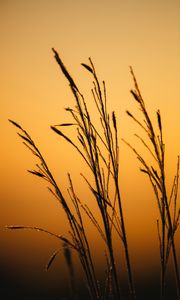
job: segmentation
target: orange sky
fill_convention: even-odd
[[[126,109],[136,111],[129,92],[133,85],[129,70],[129,65],[133,66],[143,95],[152,116],[160,108],[164,125],[164,133],[166,141],[167,163],[167,182],[171,183],[174,175],[177,155],[180,154],[180,120],[179,116],[180,106],[180,6],[179,0],[125,1],[80,1],[48,0],[30,1],[26,0],[6,1],[1,0],[0,5],[0,34],[1,38],[0,59],[1,70],[0,74],[1,90],[1,124],[0,128],[1,138],[1,201],[0,206],[1,218],[0,225],[15,224],[34,225],[47,228],[61,234],[66,230],[58,205],[46,190],[46,186],[37,179],[26,173],[26,169],[33,169],[35,161],[16,136],[16,130],[7,122],[8,118],[15,120],[24,126],[30,132],[47,159],[63,190],[66,190],[67,182],[66,173],[70,172],[74,176],[78,192],[84,196],[86,189],[83,182],[79,175],[83,167],[82,163],[72,150],[49,129],[49,125],[65,122],[68,118],[63,108],[73,105],[73,100],[67,83],[60,72],[51,52],[51,47],[55,47],[76,81],[81,90],[88,99],[90,108],[93,114],[92,100],[89,91],[91,87],[90,76],[79,64],[83,62],[87,64],[89,55],[93,60],[100,78],[106,81],[109,106],[110,110],[116,110],[119,122],[120,136],[138,145],[133,135],[137,129],[128,118],[125,113]],[[151,257],[158,261],[158,250],[156,226],[157,210],[156,204],[152,197],[151,189],[145,177],[138,170],[138,165],[134,156],[126,146],[121,143],[121,172],[120,179],[132,255],[134,263],[138,269],[140,256]],[[33,233],[24,232],[20,233],[0,231],[2,259],[8,261],[12,248],[15,250],[11,262],[16,265],[18,253],[31,248],[33,241],[46,248],[44,256],[48,257],[56,244],[50,240],[36,239]],[[42,252],[41,248],[33,259],[38,262]],[[180,250],[180,236],[178,231],[177,241]],[[31,261],[31,249],[27,259]],[[145,246],[139,247],[143,240]],[[152,250],[150,255],[148,249]]]

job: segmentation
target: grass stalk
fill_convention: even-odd
[[[39,164],[36,164],[37,170],[29,171],[32,174],[39,177],[48,182],[50,186],[49,189],[52,194],[57,198],[67,217],[71,230],[73,241],[71,242],[66,238],[58,237],[78,252],[79,258],[84,272],[86,277],[90,293],[92,299],[100,299],[99,293],[99,289],[95,275],[93,263],[92,262],[90,250],[83,225],[82,219],[81,218],[77,207],[76,211],[78,212],[77,217],[75,217],[63,195],[52,174],[43,156],[31,137],[20,125],[13,121],[9,120],[11,123],[19,129],[21,133],[17,134],[22,138],[23,142],[28,148],[39,160]],[[11,226],[10,229],[22,229],[28,227],[21,226]],[[39,231],[49,232],[46,230],[35,227],[29,227],[31,229],[36,229]],[[55,236],[55,234],[51,234]]]
[[[136,135],[147,149],[154,160],[156,164],[156,167],[150,166],[148,164],[143,158],[130,144],[126,143],[133,151],[136,155],[142,166],[140,170],[147,174],[149,178],[153,188],[158,205],[160,215],[161,225],[161,234],[159,228],[159,221],[158,224],[158,233],[160,245],[161,271],[161,299],[164,300],[165,298],[165,280],[166,268],[171,247],[172,250],[174,265],[177,292],[178,300],[180,296],[180,285],[179,272],[175,242],[174,236],[178,226],[179,214],[176,209],[176,202],[178,191],[179,165],[179,160],[178,158],[177,171],[177,179],[175,177],[175,182],[178,182],[174,185],[173,183],[172,193],[169,201],[168,198],[166,189],[165,172],[165,146],[163,140],[163,134],[161,118],[160,111],[157,111],[157,120],[159,131],[158,135],[156,133],[148,113],[146,109],[144,101],[142,97],[132,68],[130,68],[131,73],[134,81],[135,90],[131,90],[133,97],[140,107],[144,120],[145,125],[141,122],[128,111],[127,112],[128,116],[132,118],[145,132],[148,137],[149,143],[150,141],[150,146],[148,146],[144,139]],[[174,216],[172,216],[170,209],[171,201],[174,196]],[[176,185],[176,191],[174,195],[174,188]]]
[[[108,194],[103,183],[104,168],[101,172],[101,165],[100,161],[103,157],[103,161],[106,161],[98,145],[97,138],[101,141],[110,158],[110,162],[112,169],[108,172],[109,176],[111,174],[114,181],[115,191],[117,199],[119,210],[121,233],[121,238],[124,248],[128,274],[131,299],[135,299],[135,292],[130,261],[126,232],[119,186],[119,180],[118,176],[119,172],[119,167],[118,163],[119,159],[118,155],[119,153],[117,127],[115,113],[112,113],[112,117],[113,129],[111,128],[109,115],[107,111],[107,103],[105,83],[103,81],[103,90],[101,90],[101,86],[97,77],[95,69],[91,59],[89,59],[90,65],[82,64],[92,75],[94,79],[94,88],[92,92],[95,104],[99,113],[101,125],[104,133],[103,137],[100,135],[91,121],[87,106],[82,95],[62,62],[57,52],[53,49],[55,56],[55,58],[63,73],[68,80],[76,101],[76,107],[77,111],[70,109],[72,115],[78,126],[79,139],[81,142],[85,151],[83,158],[86,156],[86,162],[93,172],[96,187],[95,191],[91,188],[95,193],[97,202],[103,221],[106,239],[106,243],[108,248],[112,271],[113,278],[114,295],[117,295],[117,298],[120,299],[120,286],[118,281],[112,241],[112,232],[111,230],[113,222],[109,218],[107,203],[109,203]],[[115,138],[113,138],[113,130],[114,128]]]
[[[64,196],[47,164],[45,159],[27,131],[26,131],[16,122],[9,120],[19,131],[18,135],[26,146],[38,160],[35,170],[29,170],[30,173],[48,182],[48,189],[58,200],[68,220],[70,238],[55,234],[39,227],[25,226],[8,226],[7,229],[32,229],[47,233],[59,239],[64,245],[64,254],[69,270],[72,293],[76,294],[71,250],[77,252],[87,284],[91,300],[123,300],[122,285],[118,277],[118,271],[121,271],[121,264],[117,265],[114,247],[115,233],[121,242],[123,247],[129,286],[129,296],[131,300],[135,300],[136,296],[131,263],[123,209],[123,205],[119,182],[119,152],[118,129],[115,112],[110,116],[107,106],[107,96],[105,82],[100,83],[92,60],[89,57],[89,65],[83,63],[82,66],[91,74],[93,81],[92,96],[99,119],[99,128],[93,121],[85,99],[61,59],[57,51],[53,48],[54,57],[61,71],[69,83],[70,89],[75,100],[75,107],[65,109],[72,117],[72,123],[62,123],[50,127],[56,134],[70,144],[81,157],[93,176],[93,182],[89,181],[85,176],[81,174],[90,190],[92,196],[95,200],[102,223],[101,226],[97,218],[92,212],[89,207],[80,200],[76,193],[71,175],[68,174],[69,185],[68,192],[71,206]],[[161,265],[161,300],[165,300],[166,292],[166,273],[169,256],[172,249],[177,291],[178,298],[180,295],[180,283],[175,240],[175,234],[179,224],[180,212],[177,206],[179,175],[179,156],[177,164],[177,171],[173,183],[170,197],[168,197],[165,173],[165,149],[160,111],[157,111],[158,134],[155,130],[139,89],[132,67],[130,70],[134,81],[135,90],[130,90],[133,97],[138,104],[144,119],[143,123],[127,111],[128,116],[143,130],[148,138],[148,143],[140,136],[136,134],[136,136],[150,154],[153,160],[153,165],[147,162],[137,150],[126,142],[126,143],[136,155],[141,165],[141,171],[148,175],[151,184],[156,198],[159,211],[159,220],[157,220]],[[97,278],[97,274],[85,225],[84,225],[84,215],[88,217],[98,232],[105,245],[106,265],[105,292],[101,287]],[[76,141],[63,133],[63,128],[73,126],[76,130]],[[48,270],[60,250],[53,253],[48,262],[46,268]]]

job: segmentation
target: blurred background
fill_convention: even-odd
[[[90,90],[92,86],[90,74],[80,65],[87,62],[90,56],[95,64],[100,81],[105,80],[107,88],[108,104],[110,112],[115,109],[119,128],[119,139],[124,138],[143,151],[138,142],[133,135],[140,130],[125,113],[126,109],[136,113],[137,109],[129,90],[134,86],[128,67],[132,65],[143,96],[153,120],[156,121],[155,115],[158,108],[162,116],[166,149],[166,177],[169,194],[176,169],[177,156],[180,152],[180,6],[179,0],[126,1],[118,0],[107,1],[37,0],[0,0],[0,7],[0,64],[1,68],[0,77],[1,86],[0,90],[1,120],[0,132],[1,136],[1,147],[0,182],[1,186],[0,217],[0,255],[1,293],[5,293],[5,299],[52,299],[64,299],[69,287],[67,270],[62,250],[47,274],[44,268],[53,251],[62,247],[59,241],[43,233],[31,231],[6,231],[5,225],[39,226],[58,234],[68,235],[68,226],[61,208],[57,202],[48,191],[45,183],[25,171],[34,168],[36,161],[16,136],[16,128],[11,126],[7,119],[12,119],[19,123],[29,132],[44,155],[64,194],[66,194],[68,185],[67,172],[71,173],[79,197],[97,213],[97,208],[80,173],[89,176],[89,172],[76,152],[50,129],[50,125],[66,122],[70,120],[64,108],[74,106],[74,101],[66,81],[53,57],[52,46],[56,49],[86,99],[90,112],[94,115],[94,107]],[[120,184],[131,257],[136,284],[139,290],[148,287],[148,291],[158,291],[153,295],[159,294],[159,248],[156,221],[158,217],[157,205],[148,180],[139,170],[139,165],[133,153],[120,141]],[[87,228],[95,256],[96,264],[100,278],[104,273],[104,245],[87,221]],[[170,300],[176,289],[171,281],[173,277],[173,268],[170,262],[168,275]],[[177,252],[180,252],[180,233],[176,232]],[[76,276],[81,279],[81,269],[77,262]],[[117,240],[117,254],[121,260],[120,245]],[[124,265],[120,276],[124,279]]]

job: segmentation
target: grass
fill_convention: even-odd
[[[180,297],[180,281],[178,263],[174,237],[179,224],[180,209],[177,208],[178,185],[179,181],[179,157],[178,155],[177,170],[174,180],[170,196],[168,198],[165,177],[165,146],[163,138],[163,130],[160,111],[157,111],[157,117],[158,131],[157,134],[148,113],[137,83],[133,70],[130,68],[134,82],[135,90],[130,90],[135,100],[138,104],[144,120],[144,124],[138,120],[128,111],[127,112],[128,116],[130,117],[145,131],[149,145],[144,140],[144,139],[136,134],[136,137],[142,142],[144,146],[149,152],[153,158],[155,166],[153,166],[144,160],[143,156],[137,152],[135,148],[134,148],[126,142],[127,145],[133,150],[141,164],[142,168],[140,170],[148,175],[151,185],[152,185],[159,209],[159,220],[157,220],[157,226],[159,241],[161,265],[161,299],[165,299],[165,281],[166,269],[171,248],[172,250],[174,264],[177,292],[178,297]],[[171,210],[171,205],[174,208]]]
[[[38,161],[35,170],[28,171],[49,183],[48,189],[59,202],[66,215],[69,225],[69,236],[65,237],[50,232],[44,229],[36,227],[14,226],[6,226],[10,229],[30,229],[42,231],[52,235],[63,242],[65,260],[68,267],[72,291],[71,299],[79,299],[75,289],[74,276],[74,267],[72,261],[72,251],[76,251],[83,270],[90,298],[94,300],[106,300],[137,299],[135,289],[126,229],[123,206],[119,183],[119,136],[115,112],[108,113],[105,82],[100,82],[97,76],[95,68],[91,59],[89,59],[89,64],[81,64],[91,74],[93,83],[92,96],[99,116],[100,126],[96,126],[92,120],[88,106],[82,94],[55,49],[52,49],[56,61],[69,84],[75,103],[73,108],[66,108],[67,113],[71,115],[72,122],[51,126],[51,129],[73,147],[80,155],[93,177],[92,183],[81,173],[90,190],[98,209],[102,222],[102,226],[88,206],[79,199],[74,187],[70,174],[68,174],[69,186],[68,192],[71,203],[66,199],[56,181],[43,156],[28,132],[16,122],[9,120],[19,130],[18,134],[27,148],[31,151]],[[147,136],[147,142],[141,137],[136,135],[150,153],[154,160],[155,166],[149,165],[132,145],[126,142],[136,155],[141,165],[141,171],[147,175],[152,185],[159,209],[159,219],[157,223],[161,264],[161,300],[165,299],[165,281],[166,269],[171,249],[173,258],[177,291],[177,296],[180,297],[179,273],[175,241],[175,234],[178,228],[179,212],[177,203],[179,175],[179,157],[177,164],[177,173],[174,180],[170,197],[167,196],[165,177],[165,155],[161,117],[160,112],[157,110],[158,135],[155,131],[147,111],[133,72],[131,67],[131,73],[134,81],[135,89],[131,91],[133,97],[139,106],[145,122],[138,121],[130,112],[126,112],[145,132]],[[91,242],[88,237],[84,219],[88,217],[95,227],[104,243],[106,250],[106,278],[104,283],[99,282],[91,251]],[[114,240],[117,236],[120,241],[124,252],[127,274],[129,291],[125,299],[122,290],[122,284],[119,279],[118,273],[122,268],[117,262],[114,246]],[[63,133],[63,127],[75,127],[77,134],[75,141],[70,137]],[[49,260],[46,267],[47,271],[60,251],[56,250]]]

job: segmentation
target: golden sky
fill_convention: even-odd
[[[45,156],[64,191],[68,183],[66,175],[68,171],[74,176],[78,191],[84,196],[86,189],[83,181],[79,175],[83,167],[81,159],[57,136],[49,129],[50,125],[64,122],[69,119],[65,112],[64,108],[74,103],[67,83],[53,58],[52,47],[56,49],[83,93],[88,98],[87,102],[92,110],[90,90],[91,86],[91,78],[80,64],[88,62],[88,57],[92,58],[95,65],[100,79],[106,81],[109,107],[110,111],[115,110],[117,114],[120,136],[138,145],[133,135],[138,129],[125,114],[126,109],[136,111],[129,90],[134,87],[128,66],[133,66],[143,95],[152,117],[160,108],[164,127],[167,161],[166,169],[168,187],[172,182],[175,170],[177,156],[180,152],[180,1],[176,0],[97,1],[37,0],[0,0],[0,27],[1,45],[0,49],[1,115],[1,124],[0,128],[1,138],[1,200],[0,207],[2,227],[8,224],[15,224],[34,225],[47,228],[61,234],[66,230],[65,222],[57,203],[46,190],[46,186],[31,175],[26,173],[26,169],[33,169],[35,160],[19,141],[16,135],[16,130],[7,122],[9,118],[19,122],[32,136]],[[121,146],[120,159],[122,165],[120,179],[131,249],[133,260],[137,270],[140,265],[140,257],[144,256],[144,260],[150,256],[153,262],[154,252],[158,256],[157,234],[156,229],[157,207],[147,179],[138,169],[138,164],[134,156],[122,142]],[[18,254],[30,247],[33,241],[39,242],[39,249],[46,246],[44,257],[48,257],[52,247],[52,240],[35,237],[33,233],[0,232],[0,235],[2,240],[1,257],[8,262],[12,247],[15,251],[10,261],[15,265],[19,261]],[[38,259],[42,252],[38,251],[35,261],[40,264]],[[177,236],[178,246],[180,250],[180,236],[178,231]],[[31,251],[29,250],[28,258],[30,262]],[[153,265],[144,267],[150,270]],[[143,240],[145,246],[139,247]],[[151,246],[151,254],[147,251]]]

